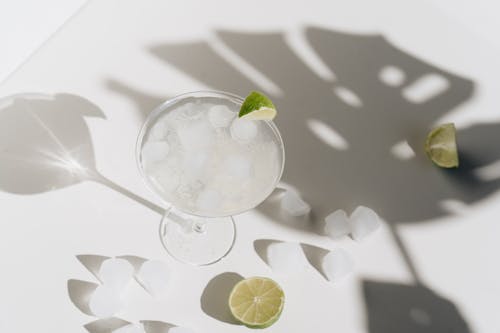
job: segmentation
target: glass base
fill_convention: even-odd
[[[164,214],[160,227],[160,238],[164,247],[172,257],[182,262],[200,266],[212,264],[220,260],[227,255],[232,248],[235,240],[235,226],[232,217],[210,218],[199,217],[183,213],[173,207]]]

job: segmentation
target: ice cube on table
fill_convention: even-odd
[[[349,219],[345,211],[341,209],[339,209],[328,215],[325,219],[325,225],[324,230],[325,234],[331,238],[338,238],[346,235],[350,233],[350,226]]]
[[[275,242],[268,245],[266,252],[266,260],[268,265],[275,271],[282,274],[291,274],[299,272],[303,270],[307,262],[302,248],[299,243],[283,242]]]
[[[196,203],[197,207],[202,210],[213,210],[220,206],[220,205],[222,201],[222,195],[217,191],[213,189],[204,189],[204,190],[200,192],[197,198]]]
[[[335,250],[331,251],[322,259],[321,266],[324,274],[325,274],[329,281],[335,282],[340,280],[353,272],[354,268],[354,262],[352,258],[349,253],[344,250],[340,249]]]
[[[157,298],[163,297],[167,293],[171,276],[171,271],[167,265],[163,261],[148,260],[142,264],[136,276],[137,281],[141,284],[150,295]]]
[[[133,278],[134,274],[134,269],[132,265],[126,260],[121,258],[110,258],[103,261],[99,270],[99,278],[103,284],[110,288],[111,288],[120,293],[124,291],[129,284]]]
[[[228,157],[223,163],[223,167],[226,173],[230,176],[235,178],[242,179],[251,178],[253,170],[252,163],[251,159],[247,156],[241,155],[234,155]]]
[[[380,227],[380,223],[378,215],[371,209],[367,207],[363,206],[358,206],[350,216],[351,234],[354,240],[361,241],[374,232]]]
[[[215,132],[211,125],[210,125],[208,121],[196,120],[178,128],[177,133],[180,143],[185,150],[197,149],[201,148],[205,148],[211,145],[215,137]]]
[[[101,318],[107,318],[112,316],[119,312],[125,305],[120,293],[114,289],[105,285],[100,285],[95,289],[90,298],[89,303],[89,309],[96,317]]]
[[[142,148],[141,154],[142,158],[146,163],[157,162],[162,160],[166,158],[169,152],[170,148],[169,144],[164,141],[147,141]]]
[[[245,142],[253,139],[257,136],[258,132],[258,128],[256,122],[252,120],[244,119],[240,118],[236,118],[232,123],[230,129],[231,136],[236,140]]]
[[[144,328],[143,324],[139,323],[132,323],[112,331],[112,333],[146,333]]]
[[[182,327],[173,327],[169,329],[168,333],[194,333],[196,332],[188,328]]]
[[[301,198],[298,193],[293,190],[289,189],[284,194],[281,200],[281,209],[288,214],[295,217],[307,215],[311,209],[310,205],[303,200]]]
[[[216,105],[211,107],[208,112],[208,116],[209,120],[213,127],[217,128],[230,126],[229,125],[236,115],[236,112],[232,112],[226,105]]]

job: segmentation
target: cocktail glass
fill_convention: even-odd
[[[208,265],[216,262],[228,254],[233,246],[236,234],[233,216],[255,208],[271,194],[280,180],[284,165],[284,146],[278,129],[272,121],[239,119],[237,115],[243,101],[241,97],[226,92],[208,91],[199,91],[179,95],[165,102],[152,111],[143,125],[138,138],[136,154],[139,169],[148,187],[168,205],[160,225],[160,238],[164,247],[172,256],[180,261],[196,265]]]

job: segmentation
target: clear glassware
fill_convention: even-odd
[[[234,244],[236,233],[232,216],[255,208],[271,194],[281,178],[285,161],[283,140],[275,124],[271,121],[255,121],[238,119],[237,114],[243,101],[241,97],[226,92],[210,91],[199,91],[182,94],[166,101],[151,112],[142,127],[137,141],[136,156],[140,172],[147,186],[169,206],[162,219],[160,226],[160,236],[163,246],[172,256],[180,261],[196,265],[208,265],[216,262],[228,254]]]

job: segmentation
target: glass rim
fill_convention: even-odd
[[[165,111],[168,106],[186,98],[192,97],[196,98],[203,97],[215,97],[228,99],[236,102],[241,105],[245,99],[240,96],[226,91],[208,90],[197,90],[195,91],[187,92],[180,94],[168,99],[156,107],[149,113],[141,126],[136,142],[135,153],[136,164],[142,179],[148,189],[163,202],[168,205],[166,210],[172,207],[183,213],[194,216],[206,218],[211,218],[228,217],[248,211],[255,208],[268,198],[276,188],[280,181],[284,171],[285,159],[285,152],[284,143],[278,128],[272,120],[263,120],[271,129],[278,140],[282,156],[279,175],[277,176],[270,192],[261,200],[251,207],[230,214],[226,214],[209,216],[183,209],[164,199],[157,189],[151,183],[148,179],[141,164],[141,154],[142,146],[145,136],[147,130],[158,115]]]

